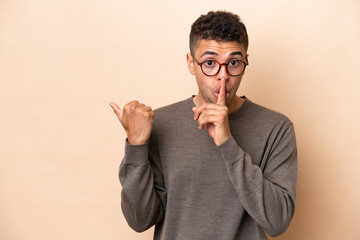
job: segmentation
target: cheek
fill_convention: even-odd
[[[200,88],[205,90],[205,89],[210,87],[210,85],[208,79],[206,79],[201,76],[197,76],[196,79],[197,83],[199,87]]]
[[[233,83],[232,85],[232,89],[236,92],[241,82],[241,77],[240,79],[236,79]]]
[[[209,88],[204,82],[200,81],[199,80],[198,85],[199,90],[203,96],[208,95],[209,89]]]
[[[209,95],[213,94],[213,91],[217,88],[217,84],[212,82],[211,80],[207,80],[206,82],[206,80],[202,82],[201,81],[201,85],[199,85],[202,89],[203,92],[208,94]]]
[[[214,89],[215,90],[218,87],[219,81],[216,80],[216,77],[209,77],[205,76],[202,72],[200,73],[197,72],[195,76],[198,87],[200,88],[202,92],[208,94],[212,94]]]

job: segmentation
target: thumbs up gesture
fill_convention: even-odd
[[[125,131],[127,135],[128,140],[129,144],[138,145],[146,143],[149,139],[151,134],[153,121],[155,115],[151,108],[151,107],[145,105],[135,100],[125,105],[122,110],[117,104],[113,102],[109,103],[113,110],[117,116]]]

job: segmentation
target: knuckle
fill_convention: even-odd
[[[132,101],[127,104],[127,105],[129,108],[134,107],[137,105],[136,101]]]
[[[142,108],[138,108],[138,106],[135,110],[137,114],[138,112],[140,114],[144,112]]]
[[[202,124],[206,123],[208,121],[208,117],[207,116],[203,116],[200,120],[199,118],[199,123]]]
[[[154,121],[152,120],[154,119],[152,114],[149,114],[148,116],[148,120]]]
[[[144,110],[141,111],[141,112],[143,116],[147,119],[150,119],[152,116],[152,112]]]
[[[130,104],[126,104],[123,109],[124,112],[129,112],[130,110]]]
[[[137,105],[134,104],[130,105],[129,110],[131,111],[135,111],[136,110],[136,106]]]
[[[138,101],[132,101],[130,102],[124,106],[124,109],[130,110],[134,109],[135,106],[136,108],[137,102]]]
[[[143,111],[143,116],[145,116],[145,118],[149,119],[151,115],[149,112]]]

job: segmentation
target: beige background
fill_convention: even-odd
[[[186,68],[185,55],[188,50],[188,36],[191,24],[199,15],[215,9],[226,9],[239,14],[247,26],[250,40],[249,55],[250,64],[238,93],[258,103],[284,113],[292,119],[296,127],[299,155],[298,190],[296,212],[289,230],[278,239],[311,240],[360,239],[360,199],[359,108],[360,4],[359,0],[299,1],[220,1],[216,0],[176,1],[52,0],[0,0],[0,240],[119,239],[151,239],[153,229],[139,235],[129,228],[120,210],[120,185],[116,174],[123,154],[124,133],[107,102],[114,101],[122,105],[131,100],[137,99],[155,108],[186,98],[197,91],[195,81]]]

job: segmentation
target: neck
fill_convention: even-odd
[[[231,114],[239,110],[245,101],[245,100],[236,95],[235,95],[228,107],[228,114]],[[195,106],[200,107],[203,103],[199,98],[199,96],[198,95],[193,98],[193,99]]]
[[[239,110],[242,106],[245,101],[245,100],[236,95],[235,95],[233,99],[228,107],[228,114],[231,114]]]

